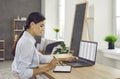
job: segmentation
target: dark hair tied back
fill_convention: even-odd
[[[38,12],[32,12],[28,17],[26,23],[25,27],[24,25],[24,30],[25,30],[26,30],[30,28],[30,23],[33,22],[36,24],[40,22],[45,20],[45,17],[41,14]],[[24,31],[23,31],[20,35],[16,42],[12,47],[12,53],[15,57],[15,51],[17,43],[20,38],[24,32]]]
[[[41,14],[38,12],[34,12],[30,14],[27,19],[25,27],[24,26],[25,30],[26,30],[30,28],[30,23],[33,22],[37,24],[38,23],[41,21],[44,21],[45,19],[45,17]]]

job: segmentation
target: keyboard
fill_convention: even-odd
[[[83,63],[87,62],[87,61],[79,59],[73,59],[75,60],[66,61],[69,63],[75,63],[73,62],[78,63],[76,62],[80,63],[79,62]]]
[[[92,63],[89,62],[85,60],[79,59],[75,59],[70,61],[64,62],[64,63],[71,66],[75,67],[79,67],[88,66],[92,64]]]

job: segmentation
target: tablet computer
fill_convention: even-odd
[[[70,73],[71,72],[71,68],[73,67],[70,66],[56,66],[53,71],[53,72],[57,72]]]

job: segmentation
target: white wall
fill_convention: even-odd
[[[58,10],[57,6],[58,4],[58,0],[43,0],[43,3],[46,4],[41,6],[43,6],[42,13],[44,13],[46,18],[45,34],[45,38],[47,38],[51,39],[55,38],[55,33],[52,28],[58,25],[58,12],[57,14]],[[64,31],[65,33],[63,37],[67,45],[68,46],[69,46],[71,38],[72,31],[73,25],[74,15],[75,9],[75,5],[77,2],[77,0],[65,0],[65,8],[66,6],[65,10],[66,14],[65,15],[65,26]],[[45,8],[45,12],[44,10]]]
[[[107,34],[111,34],[112,32],[112,24],[113,26],[112,19],[112,0],[88,0],[90,6],[93,5],[94,5],[94,10],[93,10],[94,15],[94,19],[93,34],[93,40],[98,42],[99,47],[100,49],[103,48],[107,48],[107,44],[104,40],[104,38]],[[46,24],[45,37],[50,38],[50,39],[55,38],[55,34],[52,28],[58,25],[58,19],[57,10],[59,10],[55,7],[57,7],[57,0],[45,0],[45,14],[47,21],[46,19]],[[65,32],[64,36],[63,36],[65,41],[68,47],[70,44],[72,31],[74,18],[75,6],[75,4],[79,3],[83,1],[86,1],[84,0],[65,0],[65,5],[66,3],[65,8],[66,6],[65,10],[66,14],[65,15],[65,26],[64,31],[65,29],[64,33]]]
[[[87,1],[85,0],[66,0],[66,3],[65,8],[66,6],[65,11],[65,30],[64,39],[68,47],[69,45],[70,47],[71,37],[73,26],[74,21],[75,11],[76,4],[77,4]],[[89,12],[91,11],[95,11],[91,9],[94,9],[93,5],[94,7],[94,0],[88,0],[88,9],[86,9],[90,11],[87,11],[87,16],[92,16],[93,17],[94,16],[94,12]],[[91,29],[91,27],[92,26],[94,29],[94,24],[93,23],[94,23],[92,19],[92,21],[90,20],[87,22],[93,22],[91,23],[89,23],[91,24],[87,26],[90,27],[90,31],[91,30],[93,30],[91,31],[89,32],[92,34],[91,36],[93,39],[93,33],[95,32],[91,32],[94,30]],[[88,38],[86,37],[86,33],[84,33],[88,31],[84,30],[83,33],[84,31],[83,38],[84,39]]]
[[[94,4],[95,8],[94,12],[95,10],[94,14],[95,13],[94,17],[95,15],[94,26],[95,26],[94,29],[94,40],[100,42],[98,43],[99,47],[100,48],[107,48],[107,43],[105,43],[104,39],[107,34],[111,34],[112,32],[112,24],[113,26],[112,21],[112,0],[93,0],[95,1]]]
[[[45,38],[51,39],[55,38],[55,32],[53,31],[53,27],[59,26],[58,25],[58,7],[57,9],[58,4],[58,0],[45,0],[45,2],[43,3],[45,3],[44,7],[45,9],[45,13],[44,11],[46,19],[45,32]]]
[[[65,41],[65,44],[66,42],[67,46],[70,46],[71,38],[72,31],[73,27],[74,16],[75,10],[75,5],[77,1],[78,0],[65,0],[65,24],[64,33],[65,33],[63,37]]]
[[[59,0],[42,0],[42,4],[43,2],[42,6],[43,7],[42,9],[42,14],[43,12],[46,17],[46,25],[45,34],[45,38],[47,38],[51,39],[55,38],[55,33],[52,28],[58,25],[58,12],[57,14],[58,9],[57,6],[58,2],[57,1]],[[68,45],[66,46],[70,46],[71,38],[72,31],[73,27],[74,16],[75,12],[75,8],[76,4],[86,1],[84,0],[65,0],[65,24],[64,33],[65,33],[63,37],[63,40],[64,38],[66,44]],[[92,2],[89,2],[91,6],[93,4],[93,0],[89,0]]]

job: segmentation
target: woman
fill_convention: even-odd
[[[26,22],[26,26],[24,27],[25,29],[21,36],[19,38],[15,46],[13,51],[15,54],[14,60],[12,64],[12,71],[14,76],[18,79],[35,79],[36,75],[42,74],[44,72],[48,71],[52,69],[57,65],[58,61],[65,61],[70,60],[75,58],[73,57],[64,58],[58,59],[51,57],[53,56],[48,56],[40,54],[35,47],[35,42],[36,42],[34,38],[34,36],[40,36],[44,30],[45,22],[45,17],[41,14],[37,12],[35,12],[31,13],[28,17]],[[40,63],[49,63],[49,64],[45,66],[39,67]]]

